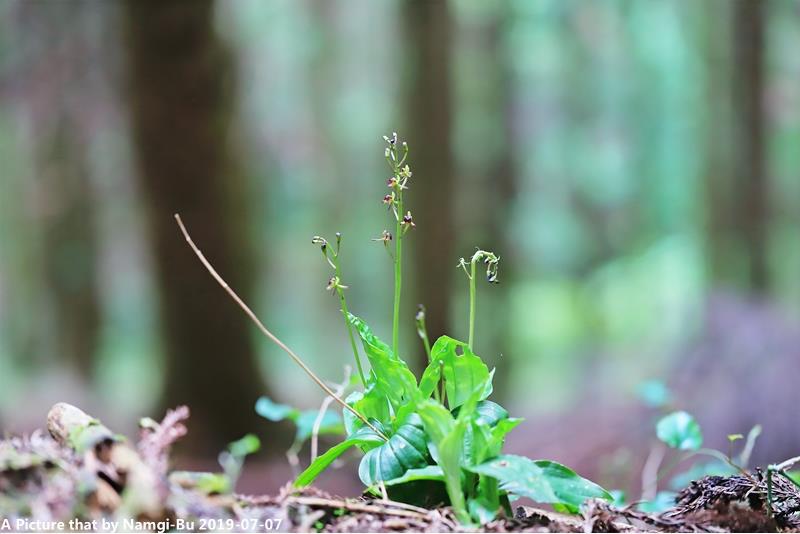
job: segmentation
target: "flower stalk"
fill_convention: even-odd
[[[392,350],[395,355],[399,357],[399,323],[402,288],[402,256],[404,236],[410,229],[416,227],[410,211],[405,211],[404,198],[404,190],[408,188],[408,182],[412,174],[409,166],[405,164],[409,149],[407,143],[403,142],[398,146],[398,135],[394,133],[390,136],[383,136],[387,146],[385,150],[385,158],[392,171],[392,176],[386,181],[391,192],[383,198],[383,203],[388,205],[394,216],[396,224],[395,231],[394,278],[394,290],[392,332]],[[384,244],[388,244],[385,239]]]
[[[367,383],[351,324],[348,319],[349,312],[344,291],[348,287],[341,282],[342,277],[339,256],[342,236],[338,231],[336,234],[336,245],[335,250],[331,250],[326,239],[320,236],[314,236],[312,239],[312,244],[319,244],[323,255],[328,263],[334,270],[334,275],[329,280],[326,289],[331,291],[335,291],[340,301],[341,311],[348,335],[349,340],[362,386],[366,387]]]
[[[491,252],[478,249],[468,263],[464,258],[460,259],[458,266],[463,269],[467,276],[469,281],[469,324],[468,345],[473,348],[474,338],[474,331],[476,308],[476,267],[478,262],[482,260],[486,267],[486,276],[489,283],[499,283],[498,276],[498,266],[500,258]]]

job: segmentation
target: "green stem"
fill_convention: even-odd
[[[418,335],[423,343],[429,363],[432,363],[431,348],[427,331],[425,310],[423,306],[420,304],[420,310],[416,316],[417,330]]]
[[[431,347],[428,336],[426,331],[423,331],[422,339],[425,350],[427,355],[428,361],[430,363],[432,362]]]
[[[393,317],[392,344],[393,354],[399,358],[399,325],[400,305],[402,282],[402,243],[403,237],[402,233],[403,229],[401,224],[403,215],[403,195],[402,190],[398,188],[397,197],[397,217],[395,237],[396,238],[395,263],[395,272]]]
[[[476,309],[476,284],[475,280],[476,276],[476,257],[473,257],[471,264],[471,272],[469,276],[470,301],[469,328],[468,344],[471,348],[473,347],[474,335],[475,313]]]
[[[343,289],[341,287],[337,287],[337,292],[340,299],[341,306],[341,310],[347,330],[348,336],[355,359],[359,375],[363,386],[366,387],[366,380],[359,354],[349,319],[349,314]],[[338,255],[336,255],[334,264],[336,275],[341,281],[341,272],[338,260]]]
[[[417,328],[418,334],[423,343],[427,356],[430,365],[432,362],[432,352],[427,330],[424,309],[421,305],[421,310],[417,318]],[[434,389],[434,396],[437,401],[441,402],[441,397],[438,384]]]

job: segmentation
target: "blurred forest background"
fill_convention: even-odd
[[[405,283],[403,347],[421,366],[424,356],[412,326],[416,303],[427,305],[431,333],[467,337],[467,285],[456,264],[480,245],[501,255],[500,286],[479,285],[476,351],[497,368],[496,398],[528,421],[510,437],[511,450],[562,460],[615,488],[649,454],[656,412],[645,403],[668,385],[672,405],[696,413],[711,446],[726,448],[725,435],[765,425],[755,458],[773,462],[800,452],[800,428],[794,423],[800,358],[800,4],[794,0],[620,1],[542,0],[531,1],[275,0],[124,2],[2,0],[0,12],[0,429],[18,431],[41,425],[48,406],[61,399],[80,405],[118,428],[177,403],[190,404],[192,442],[199,451],[214,451],[250,430],[267,438],[264,454],[282,454],[292,430],[257,419],[252,408],[260,393],[307,409],[320,405],[321,394],[277,348],[261,337],[196,261],[177,231],[171,215],[179,211],[205,254],[274,331],[326,378],[337,383],[351,359],[336,300],[325,290],[329,272],[309,238],[341,231],[349,307],[385,338],[391,330],[391,265],[381,244],[370,242],[390,223],[380,200],[387,190],[382,135],[396,129],[410,144],[414,181],[407,200],[416,221]]]

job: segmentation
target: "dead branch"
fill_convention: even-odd
[[[265,327],[255,314],[237,294],[216,271],[193,241],[182,221],[179,214],[174,214],[175,219],[188,244],[205,268],[218,283],[245,313],[258,328],[261,332],[291,357],[296,364],[326,393],[335,400],[345,409],[351,412],[357,417],[369,428],[385,441],[389,441],[387,437],[356,410],[349,405],[337,395],[305,364],[302,359]]]

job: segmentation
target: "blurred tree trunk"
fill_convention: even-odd
[[[509,15],[507,5],[503,4],[497,11],[487,29],[489,41],[494,58],[486,75],[494,85],[493,96],[494,114],[500,122],[499,131],[503,139],[482,184],[482,189],[488,196],[485,209],[488,233],[487,246],[501,257],[500,272],[501,283],[497,286],[485,288],[484,294],[491,298],[493,327],[487,330],[491,338],[485,346],[492,351],[484,355],[490,367],[495,366],[494,385],[497,399],[503,403],[508,399],[503,396],[511,391],[508,385],[513,361],[508,340],[510,336],[510,325],[508,320],[509,292],[512,287],[517,255],[510,237],[509,207],[517,193],[514,164],[513,116],[512,111],[513,102],[512,77],[503,43],[506,34]]]
[[[43,133],[38,143],[36,159],[42,166],[39,176],[42,190],[49,199],[41,220],[43,264],[51,316],[54,328],[56,350],[59,357],[73,365],[83,377],[90,377],[93,370],[100,316],[97,264],[97,242],[94,221],[93,198],[85,154],[77,137],[75,124],[62,116],[54,118],[49,131]]]
[[[132,117],[141,181],[149,204],[161,302],[162,323],[166,340],[166,385],[164,401],[168,406],[186,402],[192,409],[192,433],[202,432],[201,440],[214,439],[207,447],[218,449],[221,444],[256,428],[254,401],[264,390],[256,363],[252,329],[245,317],[204,269],[179,234],[172,215],[179,211],[200,248],[225,279],[246,299],[252,287],[251,259],[246,238],[247,213],[243,179],[233,166],[227,145],[228,124],[231,117],[232,71],[229,55],[213,29],[213,5],[210,1],[186,2],[146,2],[131,0],[126,3],[126,21],[129,39],[130,96],[132,100]]]
[[[765,47],[764,40],[766,2],[746,0],[736,0],[734,5],[733,60],[734,67],[732,84],[735,119],[734,126],[734,149],[737,204],[736,215],[737,228],[744,243],[748,264],[749,285],[754,291],[763,292],[768,286],[767,232],[768,228],[768,187],[765,154],[765,117],[763,112]]]
[[[92,45],[81,37],[95,22],[90,6],[80,3],[70,5],[26,3],[17,6],[17,15],[19,53],[25,60],[17,62],[20,70],[13,77],[20,99],[19,108],[25,109],[31,134],[35,169],[33,184],[37,206],[37,228],[40,244],[45,309],[40,311],[38,336],[48,340],[46,350],[77,370],[83,378],[91,377],[100,324],[100,309],[97,266],[98,257],[94,202],[87,148],[91,135],[91,121],[85,117],[97,98],[97,78],[89,67],[104,59]]]
[[[415,280],[418,292],[415,296],[427,309],[427,329],[432,342],[441,335],[447,333],[451,324],[450,303],[453,276],[457,259],[454,249],[455,233],[452,207],[454,194],[454,162],[451,144],[451,20],[447,2],[412,0],[403,5],[409,54],[411,83],[408,89],[407,111],[408,125],[403,138],[408,140],[410,148],[409,160],[414,174],[408,196],[417,228],[409,235],[414,251]],[[410,310],[402,317],[405,322],[413,317]],[[420,367],[427,361],[422,352],[417,352],[425,358],[418,361]]]
[[[706,125],[705,191],[707,210],[707,248],[712,281],[715,285],[735,281],[737,277],[736,258],[736,237],[734,233],[736,210],[734,199],[733,174],[732,93],[729,87],[732,71],[732,52],[730,44],[733,32],[729,25],[719,22],[731,19],[732,11],[726,3],[710,2],[701,4],[704,24],[698,28],[704,51],[707,79],[705,95]]]

